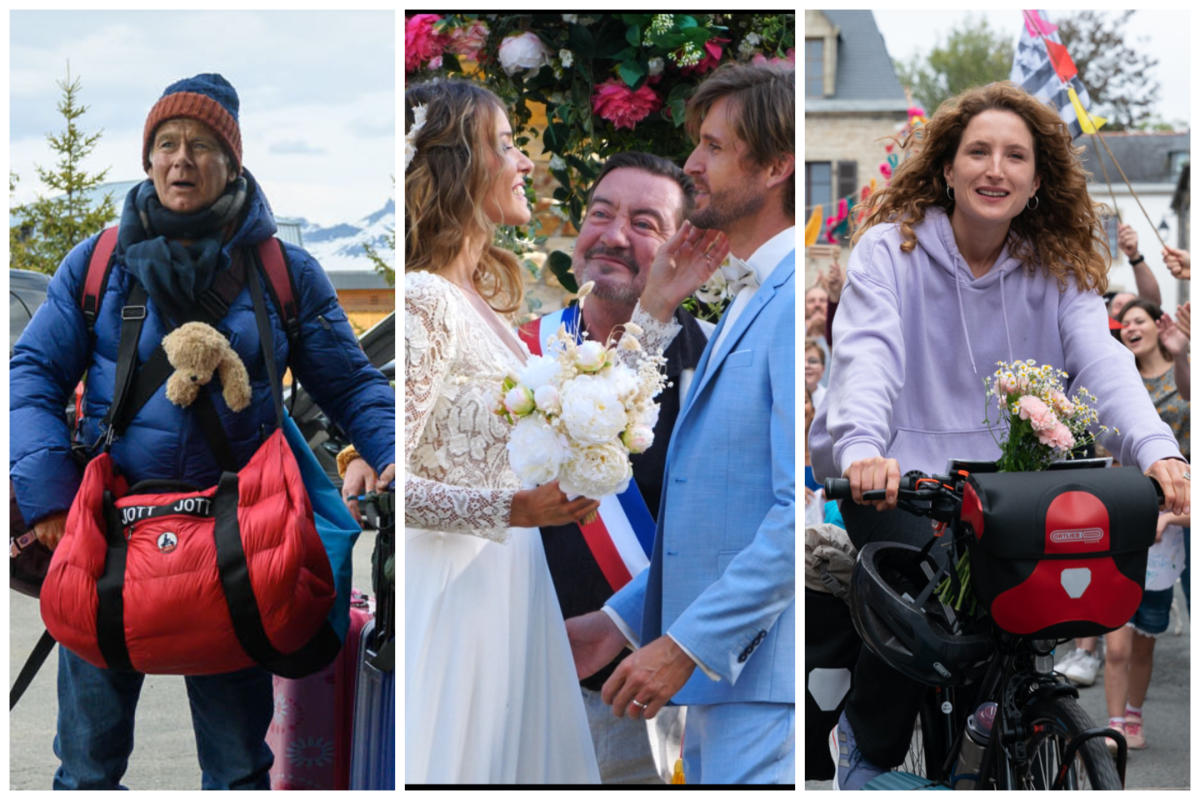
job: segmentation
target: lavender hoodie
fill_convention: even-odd
[[[989,460],[999,456],[999,448],[984,422],[986,384],[999,362],[1030,359],[1066,370],[1070,377],[1069,392],[1084,386],[1097,396],[1100,422],[1121,432],[1101,440],[1119,462],[1146,470],[1155,460],[1182,456],[1169,427],[1160,420],[1137,371],[1132,353],[1109,334],[1105,305],[1097,292],[1081,292],[1072,279],[1062,292],[1056,279],[1039,272],[1031,275],[1005,248],[988,274],[976,280],[958,250],[947,214],[933,206],[915,229],[918,244],[909,255],[902,252],[899,225],[877,225],[866,232],[850,255],[846,283],[834,322],[829,392],[811,427],[809,445],[817,478],[839,476],[855,460],[881,455],[898,460],[901,471],[944,472],[948,457]]]

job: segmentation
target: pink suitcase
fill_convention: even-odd
[[[351,740],[358,655],[363,628],[372,617],[366,596],[356,591],[351,596],[349,630],[341,651],[333,663],[319,673],[300,679],[274,678],[274,714],[266,739],[275,757],[270,775],[271,789],[324,789],[343,790],[348,788],[351,756]]]

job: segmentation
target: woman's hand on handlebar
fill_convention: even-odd
[[[1163,497],[1162,508],[1175,514],[1190,514],[1190,464],[1179,459],[1169,458],[1154,462],[1145,474],[1157,482],[1162,491]]]
[[[537,527],[568,524],[572,522],[580,524],[594,513],[600,502],[584,497],[568,500],[556,480],[533,489],[519,491],[513,497],[510,514],[510,524],[515,527]]]
[[[885,499],[872,502],[877,512],[896,508],[901,475],[898,463],[895,459],[890,459],[879,456],[854,461],[845,471],[844,477],[850,481],[852,499],[857,503],[863,504],[862,494],[867,491],[882,490],[886,492]]]

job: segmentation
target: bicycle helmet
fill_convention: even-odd
[[[861,552],[851,578],[850,610],[854,626],[868,647],[888,664],[908,677],[924,684],[946,686],[963,685],[976,679],[996,647],[987,631],[965,630],[965,620],[937,599],[934,589],[948,574],[934,559],[917,547],[901,543],[875,542],[866,545]]]

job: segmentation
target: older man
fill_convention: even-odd
[[[523,326],[522,335],[535,349],[540,334],[554,332],[565,318],[577,322],[581,334],[603,342],[629,320],[646,283],[651,264],[660,246],[672,237],[694,205],[694,186],[681,169],[667,159],[641,152],[623,152],[608,158],[592,186],[586,213],[575,245],[573,270],[580,284],[591,281],[595,287],[581,310],[575,306]],[[680,406],[713,325],[699,322],[682,307],[674,313],[681,332],[664,352],[669,385],[657,399],[661,406],[652,447],[632,458],[634,480],[619,504],[610,504],[586,532],[574,525],[541,528],[543,543],[562,612],[567,617],[599,610],[610,595],[648,562],[648,557],[628,566],[611,563],[612,550],[603,550],[605,537],[625,535],[636,539],[636,531],[643,522],[647,552],[653,537],[653,514],[658,511],[667,443]],[[618,658],[581,683],[603,783],[662,783],[679,754],[682,709],[670,708],[651,721],[615,717],[601,699],[600,688],[618,664]],[[626,552],[639,552],[642,546],[632,539]],[[624,510],[632,503],[637,508],[632,517]],[[607,517],[609,512],[621,515],[617,521]]]
[[[673,310],[712,272],[678,257],[718,243],[700,229],[719,229],[727,238],[734,260],[752,280],[740,290],[710,340],[676,422],[666,458],[655,543],[650,566],[610,599],[603,610],[567,620],[579,673],[593,673],[629,643],[638,647],[607,680],[601,694],[617,715],[652,718],[668,701],[689,706],[684,751],[685,778],[692,783],[794,783],[795,465],[794,72],[775,68],[728,64],[711,73],[687,103],[687,124],[698,144],[683,168],[697,187],[697,210],[656,257],[632,320],[646,329],[645,344],[671,335]]]
[[[220,328],[249,370],[253,395],[250,407],[236,414],[225,404],[215,381],[207,391],[237,466],[245,465],[277,420],[248,283],[262,277],[253,270],[220,319],[205,319],[209,288],[229,271],[237,253],[248,253],[277,230],[265,195],[243,165],[237,92],[221,75],[205,73],[171,84],[151,109],[144,125],[141,161],[148,177],[126,196],[109,280],[90,326],[80,306],[81,289],[97,236],[69,252],[51,282],[47,298],[15,346],[10,365],[10,467],[17,503],[43,543],[53,548],[63,535],[65,516],[81,481],[81,469],[71,455],[73,440],[61,410],[81,375],[88,374],[77,444],[91,446],[109,437],[115,465],[131,485],[149,479],[180,481],[196,486],[214,485],[222,472],[194,408],[172,405],[160,386],[123,429],[114,431],[103,417],[113,401],[118,346],[127,297],[137,284],[147,294],[137,352],[143,356],[154,351],[165,334],[184,322],[201,318]],[[268,314],[278,375],[288,366],[378,471],[395,463],[395,396],[386,379],[367,362],[319,264],[300,247],[283,245],[296,295],[298,329],[289,336],[278,313]],[[118,789],[133,747],[134,714],[144,676],[99,668],[61,647],[58,662],[58,731],[53,747],[62,764],[54,776],[55,789]],[[258,667],[231,673],[186,677],[204,789],[267,788],[273,757],[264,739],[273,711],[271,674]]]

